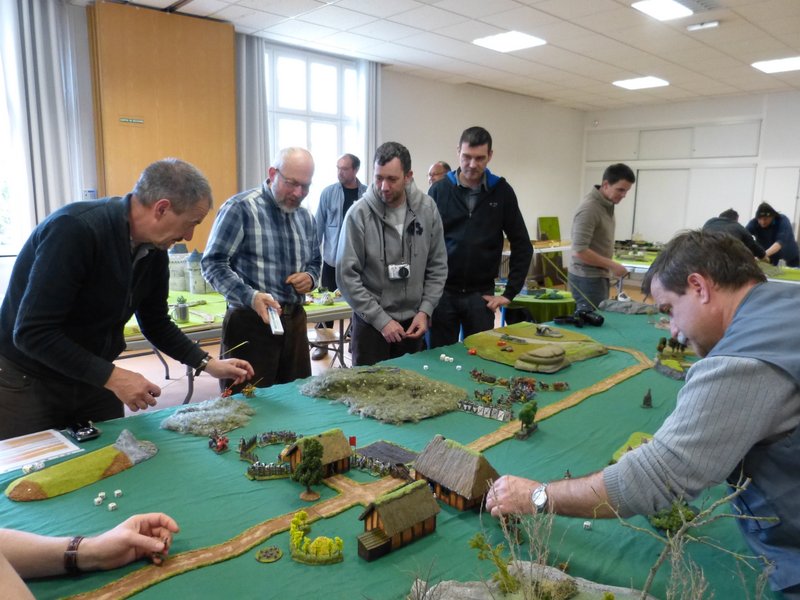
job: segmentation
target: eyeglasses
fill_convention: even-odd
[[[300,188],[304,193],[308,193],[311,184],[302,183],[292,178],[286,178],[278,168],[276,171],[281,177],[286,185],[292,188]]]

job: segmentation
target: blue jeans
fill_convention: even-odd
[[[579,276],[569,273],[568,277],[571,292],[576,302],[576,310],[594,311],[597,310],[600,303],[609,298],[609,278],[596,277],[585,277]]]
[[[494,290],[490,289],[485,292],[472,292],[464,293],[452,292],[445,290],[433,314],[430,340],[432,348],[458,343],[460,329],[463,327],[464,337],[494,328],[495,320],[495,313],[488,308],[482,295],[494,295]]]

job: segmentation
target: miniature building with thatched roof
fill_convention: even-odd
[[[306,440],[315,438],[323,445],[323,477],[328,477],[338,473],[343,473],[350,470],[351,449],[347,439],[339,428],[326,431],[316,435],[300,438],[293,444],[285,449],[281,454],[282,459],[289,462],[293,471],[302,459],[302,451]]]
[[[359,518],[364,521],[365,531],[358,539],[358,554],[368,562],[410,543],[435,531],[437,514],[441,511],[426,481],[416,481],[390,493],[384,494],[368,505]]]
[[[415,472],[415,479],[424,479],[434,486],[434,492],[439,499],[459,510],[466,510],[480,505],[491,484],[499,475],[482,454],[437,434],[417,458],[414,464]]]

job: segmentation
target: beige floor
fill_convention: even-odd
[[[187,393],[188,381],[185,375],[185,367],[173,360],[165,356],[169,369],[170,379],[166,378],[164,369],[154,354],[144,356],[120,359],[116,362],[120,367],[140,373],[163,389],[157,405],[158,409],[182,404]],[[217,397],[220,391],[217,380],[204,372],[194,380],[194,389],[191,399],[192,403]],[[317,375],[327,370],[331,365],[333,354],[329,353],[327,357],[318,361],[312,361],[312,374]],[[625,292],[635,300],[641,300],[642,296],[638,289],[639,282],[633,282],[634,285],[626,285]],[[204,349],[213,356],[217,356],[219,352],[219,344],[204,346]],[[351,364],[349,352],[345,352],[346,364]],[[126,415],[130,414],[126,408]],[[497,326],[499,326],[499,314],[498,319]]]

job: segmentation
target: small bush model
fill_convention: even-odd
[[[310,565],[320,565],[337,563],[343,561],[343,540],[337,536],[332,539],[324,536],[320,536],[312,540],[307,536],[311,528],[307,521],[308,516],[306,512],[301,510],[296,513],[290,524],[290,546],[292,559]]]
[[[675,501],[670,507],[649,516],[648,520],[653,527],[662,531],[670,535],[674,535],[682,526],[685,523],[694,519],[697,513],[683,501]]]

